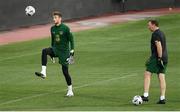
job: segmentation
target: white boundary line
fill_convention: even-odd
[[[40,54],[40,52],[34,52],[36,53],[31,53],[23,55],[14,56],[6,58],[0,59],[0,62],[3,61],[14,59],[23,57],[28,56],[37,55],[35,54]]]
[[[99,81],[92,83],[86,84],[79,86],[73,88],[73,89],[77,89],[87,87],[89,86],[101,84],[107,82],[116,80],[125,78],[133,76],[136,76],[138,74],[136,73],[132,72],[134,73],[124,73],[120,75],[124,75],[126,76],[115,77],[117,78],[112,78],[107,80]],[[34,95],[21,98],[13,100],[8,101],[1,103],[0,102],[0,106],[13,103],[18,102],[24,100],[30,99],[38,97],[47,95],[51,94],[58,93],[66,91],[66,89],[64,89],[64,90],[52,92],[53,93],[45,93]],[[127,74],[132,74],[130,75],[125,75]]]

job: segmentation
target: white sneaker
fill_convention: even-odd
[[[46,77],[46,72],[42,72],[41,70],[41,74],[44,76],[42,77]]]
[[[71,97],[75,95],[74,94],[72,90],[68,90],[67,94],[66,95],[67,97]]]

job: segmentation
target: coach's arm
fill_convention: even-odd
[[[164,68],[164,63],[162,57],[162,45],[160,41],[155,41],[155,42],[157,49],[158,59],[158,63],[157,63],[159,67]]]
[[[155,41],[155,42],[157,49],[158,58],[162,58],[162,46],[160,41]]]

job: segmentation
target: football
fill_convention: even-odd
[[[143,102],[142,98],[140,97],[142,96],[137,95],[133,97],[132,102],[134,105],[141,105]]]
[[[35,13],[36,12],[34,7],[32,6],[27,6],[25,9],[25,11],[26,15],[31,16],[33,16]]]

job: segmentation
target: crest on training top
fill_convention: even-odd
[[[59,31],[59,34],[62,35],[63,35],[63,31]]]
[[[60,37],[61,36],[57,35],[55,37],[56,42],[59,42],[60,41]]]

